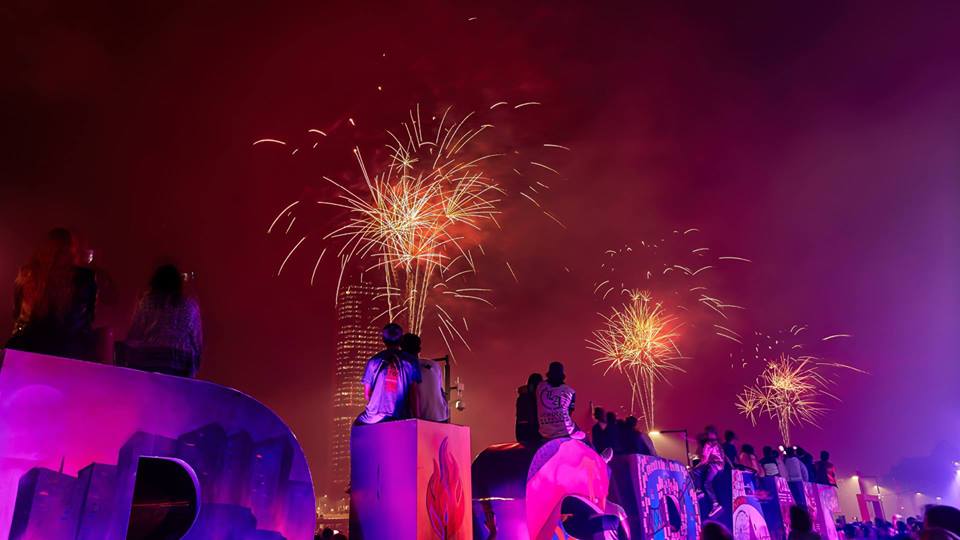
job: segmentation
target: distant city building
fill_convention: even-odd
[[[75,540],[102,540],[108,537],[112,521],[114,494],[116,490],[117,467],[109,464],[92,463],[78,472],[78,478],[75,494],[79,503],[79,515]]]
[[[275,437],[255,444],[251,472],[250,497],[251,509],[256,517],[258,529],[276,528],[284,517],[280,512],[276,501],[286,501],[286,490],[291,472],[293,457],[293,448],[288,437]]]
[[[63,474],[62,470],[56,471],[45,468],[32,468],[19,481],[9,540],[39,540],[49,538],[74,538],[79,512],[80,501],[74,494],[77,478]]]
[[[377,297],[379,293],[378,287],[360,277],[342,286],[338,294],[337,314],[338,318],[338,334],[336,354],[336,370],[330,457],[331,489],[330,495],[334,498],[344,497],[350,479],[350,433],[353,422],[366,405],[361,379],[367,360],[383,348],[381,329],[388,321],[382,319],[382,303]]]

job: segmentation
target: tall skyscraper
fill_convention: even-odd
[[[379,298],[377,285],[363,281],[362,275],[342,286],[338,294],[337,312],[339,324],[336,355],[336,374],[333,410],[333,427],[331,435],[331,496],[336,499],[344,496],[350,477],[350,433],[353,422],[366,405],[361,384],[361,379],[367,360],[383,348],[381,329],[387,321],[378,318],[383,310]]]

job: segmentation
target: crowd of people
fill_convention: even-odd
[[[846,540],[866,539],[871,540],[960,540],[960,509],[942,505],[929,505],[924,510],[923,517],[910,517],[892,522],[879,518],[872,521],[845,523],[838,523],[837,532]],[[793,506],[790,511],[789,520],[790,525],[787,540],[821,540],[823,536],[815,532],[809,511],[800,506]],[[725,526],[717,522],[707,520],[702,527],[701,540],[732,540],[733,536]]]
[[[838,523],[838,531],[842,532],[842,537],[848,540],[861,539],[896,540],[960,540],[960,509],[944,505],[928,505],[923,510],[923,516],[898,518],[892,522],[878,517],[872,521],[842,522]]]
[[[577,393],[565,381],[563,365],[553,361],[549,366],[545,379],[539,372],[531,374],[526,385],[519,387],[516,403],[516,439],[520,444],[534,445],[544,440],[562,437],[583,439],[607,459],[614,455],[625,454],[656,455],[656,449],[648,434],[639,428],[639,420],[634,416],[618,419],[616,413],[598,407],[593,410],[594,422],[589,437],[578,428],[572,418]],[[743,444],[738,449],[736,433],[727,430],[721,443],[718,430],[709,424],[697,438],[698,448],[691,461],[691,475],[700,496],[708,498],[711,517],[722,510],[714,488],[715,478],[726,469],[738,469],[754,473],[754,477],[781,476],[790,481],[812,481],[836,486],[836,471],[827,451],[821,452],[819,461],[814,461],[813,455],[801,448],[792,446],[776,450],[769,446],[763,448],[763,457],[758,457],[752,444]]]
[[[698,450],[692,461],[691,475],[700,493],[709,500],[711,509],[708,515],[712,516],[722,510],[713,485],[716,478],[722,471],[735,469],[752,473],[755,481],[765,477],[783,477],[790,483],[791,489],[798,489],[799,484],[793,482],[807,481],[836,486],[836,470],[827,451],[821,451],[819,461],[814,461],[814,456],[802,448],[794,446],[774,448],[766,445],[762,450],[762,457],[758,457],[752,444],[737,445],[738,439],[733,431],[725,431],[722,443],[717,429],[709,424],[701,434],[697,436]],[[794,493],[795,497],[799,499],[799,493]]]
[[[184,276],[173,264],[162,264],[156,269],[136,307],[126,340],[105,348],[94,328],[101,278],[89,257],[82,261],[76,236],[67,229],[57,228],[50,231],[27,263],[18,272],[14,286],[13,332],[5,346],[11,349],[91,361],[111,362],[136,369],[194,378],[199,368],[203,344],[200,311],[196,300],[184,292]]]

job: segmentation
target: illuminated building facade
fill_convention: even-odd
[[[383,311],[377,298],[378,288],[372,283],[364,282],[362,276],[357,280],[343,285],[338,294],[338,332],[336,356],[336,371],[333,410],[333,428],[331,434],[331,496],[336,499],[344,496],[350,477],[350,432],[353,423],[365,405],[361,379],[367,360],[383,348],[381,329],[385,321],[379,317]]]

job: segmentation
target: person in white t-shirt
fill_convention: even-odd
[[[415,334],[407,333],[402,337],[400,346],[401,350],[416,359],[420,369],[421,381],[416,386],[418,409],[416,413],[416,418],[437,422],[449,422],[450,418],[449,406],[444,389],[444,373],[442,365],[431,359],[418,358],[421,351],[421,338]]]
[[[577,428],[571,416],[575,403],[575,393],[574,389],[565,384],[564,366],[559,362],[552,362],[549,367],[546,380],[539,384],[536,391],[539,428],[540,435],[545,439],[552,439],[566,437],[578,439],[583,439],[586,435]]]

